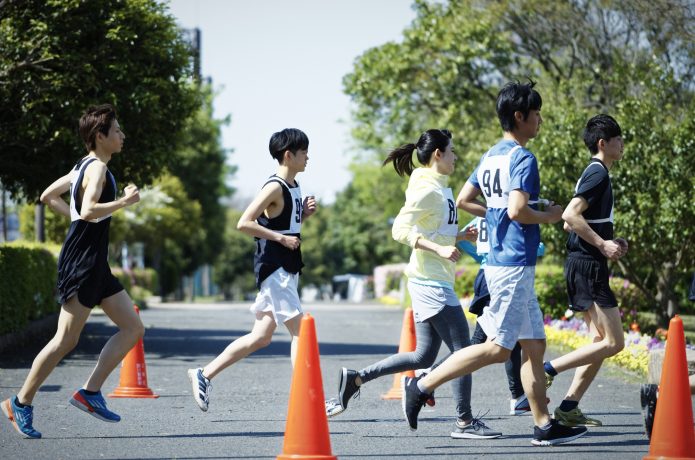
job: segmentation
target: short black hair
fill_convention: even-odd
[[[307,150],[309,145],[309,140],[306,134],[301,130],[293,128],[287,128],[273,134],[270,139],[269,146],[269,150],[272,157],[282,164],[284,153],[285,151],[290,150],[294,155],[299,149]]]
[[[514,113],[518,111],[521,112],[526,120],[531,110],[540,110],[542,105],[542,99],[539,93],[534,89],[535,83],[529,79],[529,83],[522,84],[519,81],[507,83],[498,94],[496,105],[496,110],[502,129],[506,132],[512,132],[515,127],[515,122]]]
[[[586,146],[592,154],[598,154],[598,142],[601,138],[608,142],[613,138],[622,135],[621,128],[614,118],[605,114],[600,114],[589,119],[583,133],[583,139]]]

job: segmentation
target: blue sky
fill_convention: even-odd
[[[272,133],[287,127],[304,129],[310,139],[309,162],[306,172],[297,177],[305,194],[312,193],[325,202],[332,202],[336,193],[344,188],[351,179],[347,166],[353,152],[350,137],[350,100],[342,91],[342,77],[351,71],[355,58],[368,49],[390,41],[399,41],[403,30],[416,17],[409,0],[173,0],[168,2],[171,13],[183,28],[199,27],[202,32],[202,74],[211,78],[218,94],[215,100],[215,116],[219,118],[231,114],[231,123],[223,132],[223,146],[234,150],[227,162],[239,166],[230,183],[238,190],[234,201],[237,206],[245,206],[255,195],[268,176],[276,171],[277,165],[268,153],[268,141]]]

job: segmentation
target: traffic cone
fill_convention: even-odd
[[[280,460],[299,459],[316,460],[338,459],[332,455],[325,405],[318,346],[315,329],[314,318],[309,314],[305,314],[301,322],[297,353],[291,386],[288,413],[284,440],[283,453],[276,458]]]
[[[416,349],[416,338],[414,321],[412,308],[407,308],[404,312],[399,348],[397,353],[411,352]],[[402,397],[401,376],[415,377],[415,374],[413,370],[409,370],[394,375],[393,385],[389,391],[381,396],[382,399],[389,400],[396,399],[400,400]]]
[[[685,340],[682,320],[676,315],[670,322],[659,388],[659,392],[651,438],[649,454],[643,458],[646,460],[669,459],[695,459],[695,433],[693,429],[693,420],[692,407],[685,347]]]
[[[148,386],[143,342],[142,337],[138,342],[128,353],[125,357],[122,362],[119,386],[113,392],[107,395],[111,398],[158,398],[159,395],[154,394]],[[134,304],[135,311],[139,316],[139,308]]]

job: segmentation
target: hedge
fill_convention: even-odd
[[[59,311],[60,307],[56,300],[55,293],[55,287],[57,275],[57,257],[46,248],[36,244],[24,243],[0,244],[0,319],[0,335],[22,329],[31,321]]]
[[[141,309],[147,308],[146,299],[158,291],[158,281],[157,272],[151,268],[147,268],[141,269],[137,268],[130,270],[130,273],[126,273],[120,268],[112,268],[111,270],[114,276],[116,276],[135,303]]]
[[[554,319],[560,319],[564,317],[569,305],[566,289],[566,283],[562,266],[549,263],[540,263],[536,268],[535,288],[538,300],[544,315],[548,315]],[[613,276],[609,281],[611,288],[615,295],[622,315],[625,329],[629,329],[631,323],[636,320],[637,312],[652,311],[653,304],[636,286],[624,278]],[[458,296],[462,298],[473,296],[473,284],[479,268],[478,265],[467,264],[458,268],[456,273],[455,290]]]

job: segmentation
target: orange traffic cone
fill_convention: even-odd
[[[407,308],[404,312],[400,342],[398,350],[398,353],[411,352],[416,349],[416,338],[413,312],[411,308]],[[401,376],[415,377],[415,374],[413,370],[409,370],[394,375],[393,385],[389,391],[381,396],[382,399],[396,399],[400,400],[402,397]]]
[[[695,433],[693,429],[693,417],[686,356],[685,349],[685,340],[682,320],[676,315],[670,322],[659,388],[659,393],[652,433],[649,454],[643,459],[695,459]]]
[[[154,394],[148,386],[147,379],[147,375],[144,352],[143,340],[141,338],[136,345],[130,350],[122,362],[119,386],[111,393],[107,395],[111,398],[158,398],[159,395]],[[135,311],[139,316],[139,308],[134,304]]]
[[[338,459],[332,455],[325,405],[318,346],[315,329],[314,318],[309,314],[305,314],[301,323],[295,367],[292,379],[287,420],[284,440],[283,453],[276,458],[280,460],[299,459],[316,460]]]

